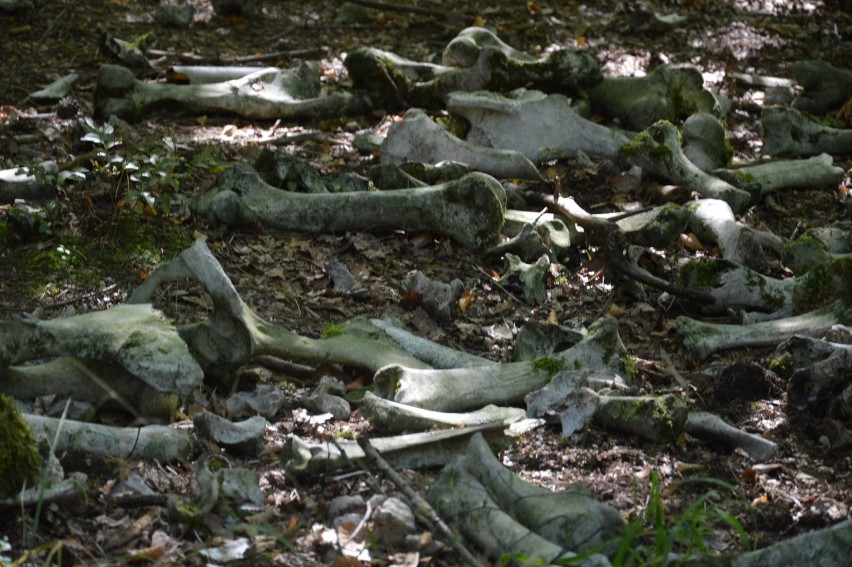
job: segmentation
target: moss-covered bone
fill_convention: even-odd
[[[166,322],[164,316],[149,305],[118,305],[109,310],[88,313],[66,318],[48,320],[0,321],[0,359],[8,366],[28,361],[72,353],[79,358],[116,366],[160,392],[188,395],[201,385],[203,377],[202,371],[175,328]]]
[[[571,108],[571,100],[560,94],[545,95],[538,91],[526,91],[521,94],[514,93],[509,97],[487,92],[466,93],[458,92],[450,94],[447,101],[447,109],[466,118],[471,125],[466,139],[470,142],[499,149],[518,151],[534,162],[555,158],[574,157],[579,150],[593,156],[611,159],[616,159],[620,147],[630,139],[623,133],[592,122],[582,117]]]
[[[812,189],[833,188],[840,184],[845,174],[844,168],[834,166],[833,160],[829,154],[823,153],[807,159],[775,160],[763,163],[759,162],[755,164],[735,169],[720,169],[712,173],[739,187],[750,187],[750,192],[759,193],[760,197],[779,190],[788,189]]]
[[[138,120],[160,110],[172,111],[178,109],[193,114],[227,113],[255,119],[318,118],[336,117],[346,113],[353,96],[343,92],[322,97],[317,67],[310,63],[303,63],[291,70],[268,68],[234,80],[217,83],[193,85],[178,85],[137,81],[130,70],[116,65],[103,65],[99,71],[95,96],[95,113],[104,118],[115,115],[126,120]]]
[[[390,365],[379,370],[374,377],[377,395],[397,402],[437,411],[461,411],[480,408],[488,404],[504,405],[522,402],[528,393],[541,388],[562,368],[590,370],[602,369],[619,370],[620,358],[626,350],[618,334],[616,321],[610,317],[602,317],[593,324],[584,339],[575,345],[549,357],[534,360],[467,368],[439,369],[415,369],[397,365]]]
[[[0,499],[5,498],[21,490],[24,484],[35,485],[40,469],[41,459],[31,430],[16,407],[14,399],[0,393]]]
[[[691,261],[681,269],[681,278],[684,285],[696,289],[707,290],[716,300],[716,307],[723,308],[742,309],[769,312],[776,312],[779,316],[794,313],[802,313],[829,304],[838,299],[852,306],[852,255],[832,257],[811,269],[803,275],[794,278],[778,279],[765,276],[744,266],[725,260],[704,259]]]
[[[814,336],[824,334],[833,326],[839,324],[849,324],[852,320],[852,310],[839,300],[823,308],[797,316],[746,325],[718,324],[704,322],[683,316],[676,319],[677,332],[683,337],[684,346],[695,359],[701,360],[716,352],[729,349],[768,346],[774,346],[797,334]]]
[[[852,129],[841,129],[824,126],[810,119],[795,109],[780,107],[770,107],[763,110],[761,121],[764,132],[763,154],[781,157],[803,157],[824,153],[846,155],[852,154]]]
[[[589,98],[595,110],[619,119],[623,127],[639,130],[643,130],[658,120],[666,120],[671,122],[698,112],[707,112],[718,116],[721,111],[718,101],[712,93],[703,88],[703,77],[697,68],[689,66],[676,66],[662,65],[644,77],[621,77],[605,78],[602,83],[589,91]]]
[[[781,258],[784,265],[796,274],[802,274],[819,264],[839,257],[852,255],[852,227],[847,223],[839,223],[839,225],[811,228],[805,234],[785,246],[781,254]]]
[[[663,120],[653,124],[621,148],[621,153],[628,162],[656,175],[695,191],[703,197],[724,200],[736,212],[743,210],[751,201],[751,194],[702,171],[688,160],[681,150],[678,130],[670,122]]]
[[[409,106],[438,109],[450,92],[487,90],[505,92],[531,85],[544,90],[572,93],[594,86],[603,79],[595,59],[583,50],[561,49],[539,58],[515,50],[498,39],[492,32],[479,28],[469,28],[462,31],[450,50],[460,55],[448,57],[448,62],[465,63],[462,67],[442,66],[412,62],[391,53],[369,48],[360,48],[348,53],[345,63],[355,87],[376,105],[389,110],[396,110]]]
[[[804,92],[793,102],[793,108],[814,114],[823,114],[838,108],[852,96],[852,71],[835,67],[821,60],[810,60],[806,61],[796,61],[793,66],[793,73],[798,83],[804,88]]]
[[[222,173],[212,189],[194,202],[194,210],[199,214],[234,227],[251,227],[256,223],[271,229],[318,234],[349,231],[386,230],[424,231],[448,236],[464,247],[471,249],[486,248],[498,241],[503,221],[505,194],[500,184],[489,175],[472,173],[456,181],[428,187],[382,191],[329,194],[303,194],[283,191],[265,183],[251,167],[240,164]]]

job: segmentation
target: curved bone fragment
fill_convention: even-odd
[[[520,152],[532,161],[537,162],[558,158],[573,157],[580,151],[592,156],[615,160],[618,155],[618,149],[630,139],[626,134],[594,123],[582,117],[572,108],[570,99],[560,94],[545,95],[538,91],[528,91],[508,97],[496,93],[484,92],[467,93],[457,92],[449,94],[447,105],[449,111],[462,116],[470,122],[470,128],[466,140],[471,143],[495,148]]]
[[[498,242],[503,221],[505,194],[501,185],[492,177],[479,173],[472,173],[456,181],[426,187],[385,191],[353,192],[329,194],[306,194],[283,191],[264,182],[255,170],[245,164],[238,164],[222,173],[211,190],[194,201],[194,208],[197,213],[235,227],[250,227],[257,223],[270,229],[318,234],[350,231],[385,230],[426,231],[450,237],[466,249],[483,249]]]
[[[474,66],[483,50],[489,48],[499,51],[508,57],[523,61],[535,61],[535,57],[512,47],[501,40],[498,36],[488,29],[476,26],[463,29],[458,35],[449,42],[442,54],[442,62],[445,66],[466,68]]]
[[[434,163],[451,160],[462,162],[479,171],[503,178],[542,179],[534,164],[519,152],[489,148],[472,144],[453,136],[432,120],[421,109],[410,109],[405,114],[402,122],[393,123],[380,149],[381,163],[421,162]]]
[[[682,128],[683,146],[683,151],[689,160],[703,171],[708,172],[718,168],[726,167],[733,156],[733,150],[726,140],[725,126],[712,114],[705,112],[700,112],[690,116],[684,123]]]
[[[253,119],[316,118],[336,117],[344,114],[352,99],[352,94],[343,92],[321,96],[319,75],[315,64],[303,63],[293,70],[267,68],[237,79],[216,83],[192,85],[178,85],[137,81],[130,70],[116,65],[103,65],[98,74],[95,101],[96,115],[107,118],[112,114],[127,120],[138,120],[158,110],[179,108],[191,114],[229,113]]]
[[[532,564],[549,564],[559,559],[567,559],[582,551],[590,552],[579,565],[601,567],[610,565],[605,556],[591,551],[618,539],[624,530],[624,523],[617,510],[596,501],[584,487],[575,485],[556,493],[524,481],[503,466],[478,434],[471,439],[464,456],[458,455],[443,469],[436,484],[431,488],[427,497],[443,517],[459,526],[464,535],[479,546],[490,557],[496,559],[502,556],[524,557]]]
[[[213,300],[213,312],[207,320],[185,326],[180,329],[181,338],[191,346],[195,359],[203,365],[206,379],[232,382],[234,368],[256,357],[270,355],[297,362],[334,363],[369,369],[374,371],[389,364],[399,364],[418,368],[427,367],[425,363],[388,344],[346,333],[342,335],[320,340],[300,336],[283,328],[264,321],[248,307],[239,295],[228,277],[203,240],[199,238],[176,258],[158,268],[128,298],[128,303],[148,303],[160,284],[173,280],[190,279],[200,284]]]
[[[660,121],[651,125],[634,139],[623,146],[620,151],[628,162],[656,175],[685,186],[706,198],[720,199],[728,203],[735,213],[743,210],[752,200],[751,194],[701,170],[686,158],[681,149],[677,129],[669,121]]]
[[[767,264],[761,243],[768,243],[773,251],[779,252],[783,246],[783,241],[772,233],[758,233],[736,221],[732,210],[726,202],[716,199],[703,199],[686,205],[692,213],[689,219],[689,228],[702,240],[716,243],[723,258],[759,271],[765,270]]]

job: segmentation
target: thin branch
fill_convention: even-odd
[[[367,461],[385,475],[410,502],[417,518],[432,531],[436,530],[449,541],[453,548],[467,564],[473,567],[481,567],[482,565],[464,545],[460,537],[451,530],[438,515],[432,506],[424,499],[383,459],[379,453],[370,443],[368,438],[361,436],[358,440],[359,446],[364,450]]]

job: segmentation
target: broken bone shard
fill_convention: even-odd
[[[41,102],[55,102],[67,95],[80,78],[80,75],[76,73],[71,73],[58,79],[41,89],[28,95],[30,99]]]
[[[763,110],[761,121],[764,132],[763,154],[781,157],[802,157],[825,153],[836,155],[852,155],[852,129],[841,129],[824,126],[810,119],[795,109],[780,107],[770,107]]]
[[[430,314],[443,321],[447,321],[451,318],[454,304],[464,290],[464,283],[458,279],[452,280],[449,284],[431,279],[418,269],[407,274],[403,283],[403,289],[416,293],[422,300],[422,305]]]
[[[515,151],[494,149],[472,144],[453,136],[432,120],[421,109],[410,109],[405,113],[403,121],[395,123],[391,126],[380,150],[381,163],[423,162],[433,164],[444,161],[453,160],[465,163],[477,170],[501,178],[542,179],[534,164],[520,153]]]
[[[321,94],[318,70],[314,64],[303,62],[298,67],[288,70],[267,68],[234,80],[217,83],[194,85],[177,85],[137,81],[130,70],[117,65],[103,65],[98,73],[95,97],[95,110],[97,115],[104,118],[114,115],[125,120],[136,121],[159,110],[179,108],[190,114],[228,113],[256,119],[323,118],[345,115],[353,96],[347,93],[336,93],[325,96]]]
[[[459,180],[429,187],[396,190],[327,194],[305,194],[283,191],[265,183],[254,169],[244,164],[239,164],[222,173],[210,191],[197,199],[193,205],[197,213],[235,227],[250,227],[256,223],[275,230],[321,234],[337,232],[373,230],[427,232],[448,236],[466,249],[483,249],[499,241],[504,212],[505,194],[501,184],[491,177],[480,173],[472,173]]]
[[[507,446],[512,440],[503,432],[506,428],[503,423],[489,424],[399,435],[389,437],[371,438],[370,443],[394,469],[409,468],[413,469],[440,466],[444,465],[454,456],[463,451],[471,435],[481,431],[493,443],[499,447]],[[282,456],[288,474],[299,476],[307,476],[318,473],[357,467],[365,458],[365,453],[356,441],[343,440],[333,444],[328,442],[312,443],[303,440],[297,436],[293,436]]]
[[[626,134],[594,123],[582,117],[572,108],[570,99],[560,94],[545,95],[538,91],[526,91],[521,94],[515,93],[510,97],[488,92],[466,93],[462,92],[450,93],[446,105],[450,112],[463,116],[471,124],[466,140],[471,143],[501,149],[520,152],[535,163],[556,158],[575,157],[579,150],[592,156],[616,160],[618,149],[630,139]]]
[[[664,120],[653,124],[619,150],[627,162],[675,183],[681,184],[707,198],[720,199],[728,203],[734,212],[742,211],[752,200],[750,193],[706,173],[689,161],[681,149],[678,132],[675,126]]]
[[[521,287],[525,302],[534,305],[541,305],[547,300],[546,283],[546,278],[549,272],[550,261],[547,255],[542,255],[533,264],[524,263],[517,255],[506,253],[503,273],[498,282],[504,286],[516,284]]]
[[[710,92],[703,88],[703,77],[697,68],[690,66],[678,66],[662,65],[645,77],[620,77],[604,78],[602,83],[587,92],[593,109],[619,120],[623,127],[638,130],[643,130],[659,120],[674,121],[679,118],[688,116],[698,112],[705,112],[720,115],[720,106],[715,96]]]

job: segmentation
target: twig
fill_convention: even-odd
[[[436,530],[449,541],[453,548],[467,564],[473,567],[478,567],[482,565],[464,545],[460,537],[451,530],[427,501],[414,491],[408,483],[383,459],[379,453],[370,443],[368,438],[360,437],[357,442],[364,451],[368,462],[386,475],[387,477],[406,498],[412,506],[414,512],[418,519],[432,531]]]
[[[395,3],[389,3],[371,0],[350,0],[352,3],[375,9],[382,10],[400,12],[406,12],[433,17],[437,14],[433,8],[424,8],[406,5],[402,5]]]
[[[478,266],[472,266],[484,275],[490,279],[490,283],[494,285],[502,291],[517,303],[533,309],[536,307],[521,299],[498,282],[492,275],[488,274],[485,270]]]
[[[43,309],[51,309],[60,307],[75,303],[87,298],[109,291],[118,286],[115,284],[111,284],[103,288],[74,297],[69,299],[56,302],[42,306]]]
[[[281,58],[298,57],[304,57],[322,55],[326,50],[322,48],[310,48],[305,49],[282,51],[250,56],[224,57],[220,58],[222,63],[246,63],[276,60]]]

